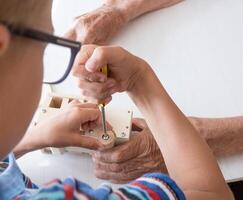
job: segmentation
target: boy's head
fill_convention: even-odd
[[[0,159],[7,155],[22,138],[37,107],[41,91],[43,72],[43,55],[45,44],[43,43],[17,36],[12,35],[7,28],[2,22],[6,22],[19,28],[24,27],[32,28],[47,32],[52,32],[51,17],[51,8],[52,0],[27,0],[23,1],[19,0],[0,0]]]

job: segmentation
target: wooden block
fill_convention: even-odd
[[[132,118],[133,114],[132,110],[125,109],[121,108],[114,108],[116,109],[107,106],[106,110],[107,116],[107,120],[112,126],[115,131],[116,137],[116,144],[124,142],[130,139],[130,135],[132,126]]]
[[[119,108],[112,108],[106,105],[106,116],[108,123],[110,123],[114,130],[108,132],[109,137],[107,139],[103,137],[103,129],[97,129],[86,131],[81,131],[80,133],[88,136],[97,138],[101,142],[107,147],[105,148],[110,148],[117,144],[124,142],[130,139],[130,136],[132,124],[132,114],[133,114],[132,110],[125,109]],[[39,107],[39,114],[35,123],[36,124],[47,118],[56,114],[66,107],[71,101],[75,99],[83,103],[89,103],[85,99],[75,96],[66,96],[54,93],[50,93],[47,97],[43,104]],[[56,154],[61,154],[66,152],[91,153],[91,151],[83,148],[73,147],[68,147],[64,149],[49,147],[41,152]]]

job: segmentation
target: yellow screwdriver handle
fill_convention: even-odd
[[[104,66],[101,68],[100,67],[100,72],[104,74],[108,77],[109,72],[108,71],[108,66],[106,65]]]
[[[109,74],[108,67],[106,64],[105,67],[104,65],[101,69],[100,67],[100,72],[107,76],[107,78]],[[105,106],[105,104],[103,103],[99,103],[100,105]]]

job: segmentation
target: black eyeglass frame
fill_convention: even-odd
[[[51,82],[42,82],[45,84],[59,84],[61,83],[67,78],[71,71],[75,59],[78,52],[80,51],[82,44],[79,42],[74,41],[59,37],[40,31],[28,28],[19,28],[5,22],[0,22],[1,23],[5,25],[12,34],[19,36],[21,36],[39,41],[53,44],[58,45],[64,47],[70,48],[71,52],[71,57],[67,68],[64,74],[59,80]]]

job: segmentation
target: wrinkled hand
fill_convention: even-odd
[[[108,180],[115,183],[125,183],[133,180],[141,176],[146,173],[151,172],[167,172],[164,161],[158,146],[151,133],[145,121],[141,119],[134,119],[133,122],[134,125],[133,130],[135,130],[130,141],[121,145],[115,147],[111,149],[102,151],[98,151],[93,154],[93,159],[95,166],[95,174],[97,178]]]
[[[79,16],[75,18],[71,27],[67,33],[66,32],[66,37],[70,39],[79,41],[83,43],[84,44],[104,44],[112,38],[121,28],[126,22],[121,11],[115,7],[106,5],[103,5],[103,6],[89,13]]]
[[[109,102],[113,93],[122,92],[131,90],[136,82],[147,73],[148,69],[150,69],[145,61],[131,54],[125,50],[120,47],[107,46],[101,47],[94,45],[84,45],[79,53],[76,58],[74,65],[73,71],[73,75],[78,78],[78,84],[82,95],[88,97],[88,99],[92,101],[95,100]],[[99,69],[108,64],[109,70],[109,74],[108,78],[103,74],[99,72]]]
[[[41,134],[38,135],[40,141],[46,146],[59,147],[74,146],[87,148],[92,149],[96,149],[105,148],[100,141],[92,137],[86,136],[81,134],[80,129],[85,130],[93,129],[97,127],[102,127],[101,115],[97,105],[91,104],[82,104],[78,102],[72,101],[67,108],[56,115],[49,118],[41,122],[37,125],[36,129],[42,130]],[[111,129],[110,125],[108,125],[108,128]]]

